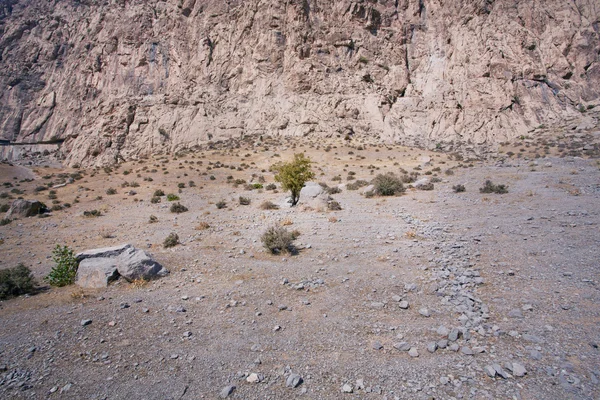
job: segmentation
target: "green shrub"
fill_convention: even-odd
[[[178,183],[178,188],[183,189],[181,188],[185,188],[185,183],[181,182],[182,183]]]
[[[291,206],[295,206],[299,200],[301,190],[306,182],[314,179],[315,175],[311,168],[312,161],[302,153],[294,154],[294,158],[292,161],[285,163],[279,163],[272,166],[272,170],[276,172],[275,179],[276,181],[281,183],[283,190],[289,190],[291,194],[292,202]]]
[[[156,204],[161,202],[161,198],[157,196],[153,196],[150,201],[152,204]]]
[[[169,193],[171,194],[167,194],[167,200],[170,201],[175,201],[180,200],[179,196]]]
[[[215,204],[218,209],[222,209],[227,207],[227,204],[225,200],[221,200],[216,203]]]
[[[385,174],[380,174],[375,177],[372,182],[374,186],[374,190],[375,194],[382,196],[392,196],[403,192],[406,190],[403,185],[401,180],[395,174],[391,173],[387,173]]]
[[[140,186],[138,182],[134,181],[133,181],[129,183],[129,186],[133,188],[139,187]]]
[[[505,184],[496,185],[490,180],[486,180],[484,185],[483,187],[479,189],[480,193],[490,193],[503,194],[508,193],[508,188]]]
[[[297,238],[295,234],[282,227],[276,226],[272,226],[261,236],[261,240],[265,248],[273,254],[279,254],[283,252],[287,252],[294,255],[297,251],[292,242]]]
[[[170,211],[173,213],[180,213],[187,212],[188,210],[188,208],[178,202],[177,203],[173,203],[170,208]]]
[[[367,181],[363,180],[357,180],[352,183],[350,183],[346,184],[346,189],[349,190],[357,190],[362,187],[368,186],[369,183]]]
[[[4,204],[0,206],[0,212],[6,212],[10,209],[10,205],[6,204]]]
[[[0,300],[2,300],[33,292],[35,284],[32,274],[29,268],[20,263],[16,267],[0,270]]]
[[[163,245],[166,249],[167,248],[173,247],[179,244],[179,238],[177,234],[173,232],[166,237],[163,243]]]
[[[52,268],[51,272],[44,279],[51,285],[60,287],[72,284],[75,280],[78,267],[78,263],[74,255],[74,253],[67,245],[63,246],[57,245],[52,252],[52,259],[56,264],[56,266]]]
[[[2,218],[4,219],[0,219],[0,226],[4,226],[7,225],[12,222],[12,220],[8,218]]]
[[[467,190],[463,184],[457,184],[452,187],[453,191],[457,193],[464,192]]]
[[[250,198],[240,196],[239,199],[239,204],[242,205],[249,205],[251,202]]]
[[[264,186],[260,183],[254,183],[253,185],[252,183],[253,189],[262,189],[263,187]]]
[[[111,187],[106,190],[106,194],[108,195],[112,195],[117,194],[117,190],[116,189]]]
[[[268,190],[273,190],[277,189],[277,186],[273,183],[269,183],[271,184],[266,185],[265,189]]]
[[[165,194],[163,190],[159,189],[158,189],[154,192],[153,196],[156,197],[164,196]]]

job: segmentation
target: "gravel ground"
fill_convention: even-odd
[[[114,399],[129,398],[172,399],[220,398],[257,399],[303,398],[318,399],[360,398],[387,399],[600,399],[599,240],[600,178],[597,160],[577,158],[508,159],[503,162],[462,162],[446,155],[393,147],[371,147],[361,152],[340,146],[331,150],[283,146],[267,150],[205,151],[203,155],[156,159],[122,165],[118,171],[85,171],[83,178],[56,190],[58,198],[73,205],[48,217],[17,220],[0,228],[1,269],[24,261],[40,281],[53,265],[49,256],[55,244],[67,244],[78,251],[128,242],[147,251],[172,272],[168,277],[136,286],[121,280],[100,291],[45,287],[41,293],[0,302],[0,396],[6,398]],[[403,196],[366,198],[358,189],[331,195],[344,209],[328,212],[324,200],[302,198],[299,207],[265,211],[258,206],[266,199],[284,205],[286,194],[244,189],[227,183],[227,175],[250,181],[253,172],[273,182],[272,174],[266,171],[273,160],[285,160],[302,149],[317,163],[318,179],[334,186],[333,177],[355,170],[357,179],[370,180],[375,172],[422,169],[441,179],[432,191],[409,189]],[[267,226],[280,222],[299,232],[297,255],[272,256],[263,249],[259,238]],[[190,212],[171,214],[164,196],[159,204],[149,202],[155,189],[177,194],[177,182],[187,183],[178,195]],[[64,170],[38,167],[34,182],[23,182],[24,196],[49,202],[46,191],[35,194],[33,189]],[[481,194],[478,190],[486,179],[509,185],[507,194]],[[177,232],[182,244],[165,250],[161,241],[171,232]],[[81,213],[92,208],[103,211],[100,218],[83,218]],[[253,200],[249,206],[238,205],[239,195]],[[228,208],[218,210],[214,202],[225,199]],[[451,187],[460,183],[467,189],[456,194]],[[11,169],[2,169],[6,181],[12,181]],[[140,187],[121,187],[122,183],[135,181]],[[118,189],[116,196],[104,193],[110,186]],[[216,160],[235,168],[215,168]],[[148,224],[150,214],[157,216],[158,223]]]

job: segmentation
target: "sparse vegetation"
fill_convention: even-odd
[[[149,220],[148,222],[150,223],[154,223],[158,222],[158,218],[154,215],[150,215]]]
[[[152,197],[150,201],[152,204],[156,204],[161,202],[161,198],[157,196],[153,196],[155,197]]]
[[[3,300],[25,294],[31,293],[34,291],[35,283],[30,269],[20,262],[16,267],[0,270],[0,300]]]
[[[164,248],[169,248],[174,247],[180,243],[179,241],[179,237],[177,233],[171,232],[165,239],[163,243]]]
[[[264,210],[274,210],[279,209],[279,206],[274,203],[270,201],[264,201],[260,206],[261,209]]]
[[[250,198],[241,196],[239,198],[239,204],[242,205],[249,205],[251,202]]]
[[[294,206],[298,203],[301,190],[305,183],[313,179],[315,175],[311,168],[312,161],[301,153],[294,155],[294,159],[291,162],[275,164],[272,169],[277,172],[275,179],[276,181],[281,183],[284,190],[288,190],[291,192],[292,204],[290,205]]]
[[[337,211],[342,210],[342,208],[339,202],[335,201],[330,201],[328,204],[328,209],[332,211]]]
[[[69,285],[74,283],[78,267],[78,263],[72,250],[67,246],[57,245],[52,252],[52,259],[56,264],[56,266],[52,268],[51,272],[44,278],[50,285],[60,287]]]
[[[155,191],[153,195],[153,197],[160,197],[165,195],[164,191],[160,189],[159,189],[155,190]]]
[[[227,204],[225,200],[221,200],[214,204],[216,205],[217,209],[223,209],[227,207]]]
[[[486,180],[484,185],[483,187],[479,189],[480,193],[490,193],[503,194],[508,193],[508,187],[504,184],[495,185],[491,180]]]
[[[13,221],[11,219],[7,218],[4,218],[0,219],[0,226],[4,226],[9,224]]]
[[[390,172],[386,174],[380,174],[375,177],[372,182],[374,186],[374,193],[380,196],[392,196],[397,194],[402,193],[406,190],[403,185],[401,180],[395,174]]]
[[[178,202],[177,203],[173,203],[170,208],[170,211],[173,213],[180,213],[187,212],[188,210],[188,208]]]
[[[170,193],[171,194],[167,194],[167,200],[170,201],[176,201],[180,200],[180,197],[174,194]]]
[[[272,226],[261,236],[261,240],[265,248],[273,254],[279,254],[283,252],[287,252],[290,254],[294,254],[298,252],[293,243],[297,236],[294,233],[290,232],[285,228],[280,226]]]
[[[467,190],[463,184],[456,184],[458,185],[454,185],[452,189],[453,189],[453,191],[457,193],[464,192]]]
[[[111,187],[106,190],[106,194],[108,195],[112,195],[117,194],[117,190],[116,189]]]
[[[83,215],[86,217],[100,217],[102,214],[100,210],[94,209],[92,210],[87,210],[83,212]]]

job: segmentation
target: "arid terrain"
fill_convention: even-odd
[[[310,398],[439,399],[595,399],[600,398],[600,308],[599,164],[595,154],[551,143],[545,149],[538,142],[524,138],[504,148],[509,154],[485,161],[465,160],[457,155],[339,139],[317,141],[252,138],[194,152],[156,156],[103,169],[63,169],[41,157],[2,167],[2,205],[19,196],[57,206],[48,217],[19,219],[0,227],[0,269],[22,262],[30,267],[42,288],[38,294],[0,302],[0,394],[1,398],[114,399],[182,399],[217,398],[235,387],[227,398],[250,399]],[[99,291],[83,290],[77,287],[51,288],[42,282],[52,267],[51,252],[58,243],[79,251],[125,243],[141,248],[170,270],[169,276],[146,283],[118,281]],[[325,195],[315,198],[301,197],[298,207],[286,206],[287,193],[265,189],[274,179],[269,167],[302,151],[314,161],[315,181],[342,188],[340,193],[330,195],[343,209],[331,212]],[[433,190],[408,189],[402,196],[366,197],[363,189],[349,190],[346,185],[387,172],[417,174],[435,181]],[[261,245],[260,236],[274,223],[299,232],[297,255],[272,255]],[[188,212],[172,214],[165,195],[158,204],[150,201],[157,189],[177,195]],[[509,186],[506,194],[485,194],[478,191],[487,179]],[[597,152],[598,131],[563,138],[570,144],[584,138]],[[182,243],[166,250],[162,241],[174,231]],[[259,206],[268,199],[281,208],[267,211]],[[295,373],[303,380],[297,387],[288,387]],[[100,217],[83,217],[83,211],[100,210]],[[249,190],[246,184],[261,182],[265,188]],[[62,181],[72,182],[58,188],[42,190],[35,188],[60,185]],[[456,194],[453,186],[463,184],[467,191]],[[250,205],[240,205],[239,196],[250,198]],[[223,199],[227,207],[215,207]]]

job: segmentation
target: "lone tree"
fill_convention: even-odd
[[[275,164],[271,169],[276,172],[275,180],[281,183],[283,189],[291,191],[292,202],[292,206],[295,206],[298,202],[301,190],[306,182],[314,179],[315,174],[311,169],[311,160],[301,153],[296,155],[295,153],[293,161]]]

